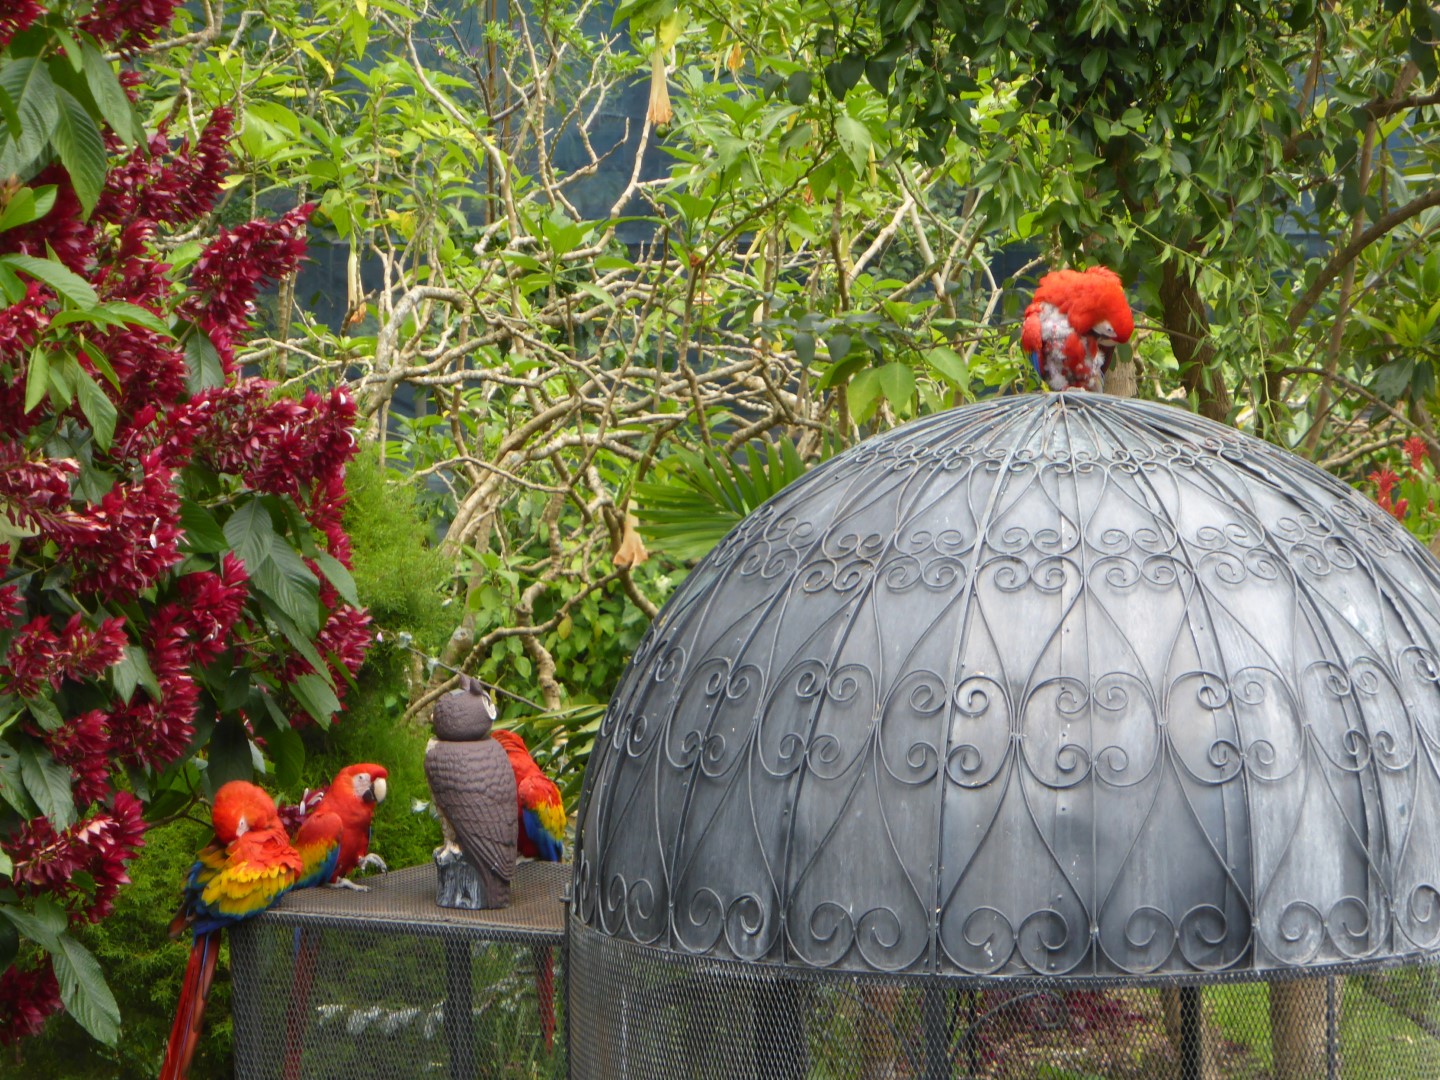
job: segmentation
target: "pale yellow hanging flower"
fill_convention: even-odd
[[[674,46],[683,27],[683,19],[679,11],[673,11],[657,25],[655,46],[651,58],[651,79],[647,120],[652,126],[659,127],[669,124],[673,118],[666,75],[666,55]]]
[[[732,47],[726,62],[726,65],[732,73],[738,73],[743,66],[744,62],[743,50],[741,44],[737,41]]]

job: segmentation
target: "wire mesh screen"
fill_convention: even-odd
[[[510,908],[489,912],[455,911],[434,906],[434,867],[416,867],[373,878],[369,893],[317,889],[294,894],[276,909],[236,930],[231,937],[236,1068],[237,1077],[295,1080],[422,1077],[485,1078],[545,1078],[566,1076],[564,1045],[562,895],[570,867],[527,863],[517,868]]]
[[[1440,968],[1430,963],[1370,973],[1262,982],[1216,982],[1201,986],[1114,986],[1067,990],[1063,981],[1012,979],[985,982],[786,971],[777,967],[683,957],[604,937],[573,924],[569,949],[572,1078],[816,1080],[880,1080],[884,1078],[1003,1078],[1017,1080],[1219,1080],[1224,1077],[1251,1080],[1389,1080],[1440,1077]]]

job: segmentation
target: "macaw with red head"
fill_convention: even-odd
[[[1119,277],[1110,269],[1096,266],[1082,272],[1062,270],[1043,275],[1031,304],[1026,309],[1020,341],[1042,381],[1056,391],[1077,388],[1100,391],[1105,370],[1115,346],[1129,341],[1134,329],[1133,315]]]
[[[253,783],[237,780],[225,784],[217,791],[212,809],[213,841],[199,852],[188,876],[179,912],[170,927],[172,937],[189,928],[194,939],[160,1076],[162,1080],[181,1080],[186,1076],[199,1039],[205,1003],[214,974],[221,930],[263,912],[298,882],[302,867],[300,856],[289,841],[272,798]]]
[[[558,863],[562,857],[566,817],[558,787],[542,772],[519,735],[510,730],[492,730],[491,735],[506,751],[516,781],[519,821],[517,847],[519,855]],[[552,1047],[555,1028],[553,957],[548,947],[537,947],[535,951],[537,1000],[543,1037],[547,1051]]]
[[[384,860],[369,851],[373,813],[386,796],[388,773],[385,767],[371,763],[359,763],[341,769],[321,799],[305,817],[295,832],[294,843],[303,861],[303,869],[296,887],[330,884],[362,890],[366,887],[348,881],[348,875],[357,868],[372,866],[385,870]]]

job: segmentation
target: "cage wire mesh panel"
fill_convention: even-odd
[[[1066,980],[1030,977],[965,979],[957,977],[856,975],[687,957],[617,941],[575,925],[570,948],[572,988],[605,985],[608,993],[575,1005],[571,1015],[571,1075],[639,1080],[876,1080],[968,1078],[1003,1080],[1295,1080],[1418,1080],[1440,1076],[1440,972],[1429,963],[1360,974],[1244,981],[1222,976],[1200,986],[1105,985],[1068,989]]]
[[[371,891],[312,889],[290,894],[277,907],[231,932],[236,1077],[296,1080],[422,1077],[482,1078],[557,1077],[566,1076],[563,999],[563,893],[569,881],[569,865],[527,862],[518,865],[510,907],[491,911],[446,910],[435,906],[435,871],[431,864],[364,879]],[[549,1015],[556,1021],[548,1048],[545,1034]]]

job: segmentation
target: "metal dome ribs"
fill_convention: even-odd
[[[1192,977],[1376,964],[1440,947],[1440,568],[1396,522],[1339,481],[1290,454],[1167,405],[1068,393],[998,399],[908,424],[824,463],[749,517],[693,571],[655,621],[612,700],[593,751],[580,818],[573,918],[594,932],[680,954],[849,972],[1047,976],[1122,981],[1150,973]]]

